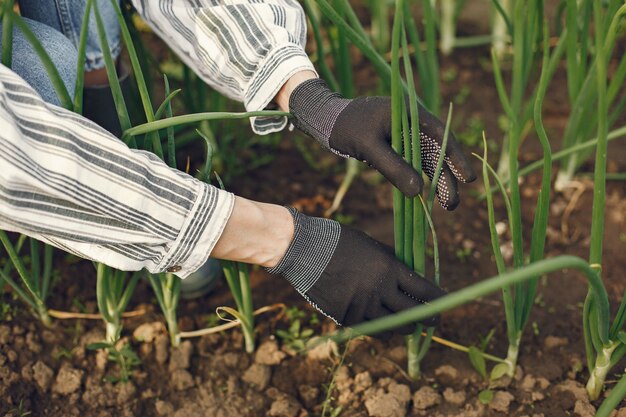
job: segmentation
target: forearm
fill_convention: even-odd
[[[211,255],[214,258],[237,261],[264,266],[270,268],[276,265],[283,256],[292,239],[294,231],[293,220],[287,209],[277,205],[256,202],[236,196],[232,214],[219,240],[215,246]]]

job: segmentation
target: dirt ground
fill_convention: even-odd
[[[334,324],[322,318],[283,280],[255,269],[252,274],[254,303],[257,307],[279,303],[298,308],[287,315],[266,314],[258,318],[257,353],[245,354],[239,329],[184,341],[179,348],[170,347],[158,306],[146,280],[139,283],[129,310],[145,309],[146,314],[124,321],[124,336],[141,358],[128,383],[110,383],[103,378],[117,373],[117,367],[102,353],[85,349],[88,344],[104,339],[101,321],[57,320],[50,329],[31,318],[21,304],[6,295],[4,301],[14,308],[11,320],[0,322],[0,416],[228,416],[298,417],[323,415],[348,417],[461,416],[498,416],[528,417],[592,416],[601,401],[590,403],[583,388],[587,378],[580,311],[588,288],[582,274],[568,270],[541,279],[531,319],[522,341],[518,370],[514,379],[501,381],[494,389],[494,400],[484,406],[477,396],[488,385],[471,366],[467,354],[434,344],[423,363],[423,376],[414,382],[405,374],[407,353],[404,339],[398,335],[388,340],[361,338],[342,346],[322,348],[296,355],[287,340],[275,336],[277,330],[288,330],[296,319],[319,335],[334,330]],[[310,215],[322,215],[343,176],[343,160],[311,150],[322,169],[311,168],[288,134],[280,144],[274,162],[232,181],[230,190],[242,196],[296,207]],[[481,180],[463,187],[461,207],[450,213],[436,207],[433,214],[439,238],[443,287],[451,292],[496,274],[487,227],[486,203],[477,198],[483,189]],[[442,74],[455,74],[443,83],[444,103],[455,100],[454,126],[457,133],[467,132],[470,124],[479,120],[489,137],[497,143],[503,134],[498,126],[499,107],[486,47],[456,51],[453,58],[442,58]],[[571,190],[551,195],[551,215],[546,247],[547,257],[566,254],[588,257],[593,183],[582,176]],[[487,351],[504,358],[507,346],[503,307],[499,293],[445,313],[435,335],[465,345],[479,344],[481,337],[496,329]],[[391,187],[372,171],[366,170],[351,188],[340,211],[340,218],[391,245],[392,241]],[[603,276],[614,311],[626,289],[623,275],[626,244],[626,188],[623,182],[608,181],[607,189]],[[50,299],[50,307],[61,310],[95,312],[95,273],[88,262],[68,262],[61,255],[56,262],[62,276]],[[179,326],[183,331],[205,327],[213,321],[215,307],[232,304],[226,284],[221,282],[212,294],[180,304]],[[561,68],[545,102],[544,122],[556,149],[568,114],[565,75]],[[525,237],[530,235],[540,178],[536,174],[524,178],[521,185]],[[623,140],[609,144],[609,172],[626,172],[626,157]],[[522,166],[539,158],[539,146],[531,134],[522,148]],[[365,89],[372,74],[366,63],[356,63],[356,73]],[[618,380],[625,364],[618,364],[606,382],[609,389]],[[477,31],[470,16],[461,30]],[[582,171],[593,171],[593,162],[588,162]],[[617,416],[626,417],[625,403]],[[503,207],[498,207],[499,219],[503,219]],[[478,159],[472,163],[480,172]]]

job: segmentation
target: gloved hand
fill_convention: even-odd
[[[340,94],[332,92],[322,79],[310,79],[298,85],[290,95],[289,106],[296,127],[319,141],[323,146],[344,157],[352,157],[369,164],[379,171],[395,186],[408,197],[416,196],[422,190],[422,180],[418,173],[391,148],[391,97],[361,97],[351,100],[343,98]],[[447,143],[445,161],[436,189],[438,200],[444,209],[453,210],[459,203],[458,182],[472,182],[477,177],[451,132]],[[444,135],[445,125],[419,104],[419,116],[422,169],[432,181],[440,153]]]
[[[283,258],[275,267],[268,269],[269,273],[282,274],[310,304],[339,324],[349,326],[372,320],[410,308],[444,295],[444,291],[432,283],[420,277],[395,258],[390,248],[360,232],[332,220],[306,216],[290,208],[294,221],[294,237]],[[407,325],[395,330],[407,335],[415,330],[415,325]],[[421,322],[429,326],[436,325],[440,319],[437,315]]]

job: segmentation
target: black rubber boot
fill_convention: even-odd
[[[83,91],[83,115],[97,124],[110,132],[120,139],[122,135],[122,130],[117,113],[115,104],[110,86],[108,85],[86,86]],[[129,94],[130,86],[130,71],[125,65],[121,64],[118,70],[119,82],[125,99]]]

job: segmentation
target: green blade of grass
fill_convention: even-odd
[[[546,21],[543,28],[544,32],[544,51],[542,71],[534,105],[534,123],[544,156],[544,160],[541,187],[538,198],[535,213],[532,231],[530,258],[531,263],[543,259],[549,213],[550,186],[552,173],[552,153],[550,145],[543,123],[541,110],[548,85],[547,71],[549,54],[548,33],[548,27]],[[526,291],[521,323],[524,328],[530,316],[530,312],[534,303],[537,283],[537,279],[529,281]]]
[[[609,417],[618,406],[621,402],[626,396],[626,374],[624,374],[617,383],[611,390],[608,394],[606,398],[596,412],[595,417]]]
[[[155,120],[153,108],[145,79],[143,74],[142,67],[139,61],[135,48],[134,43],[119,5],[119,0],[111,0],[110,2],[116,12],[121,31],[122,37],[126,46],[128,54],[139,91],[147,122],[151,122]],[[152,144],[153,152],[164,161],[164,155],[159,136],[156,134],[149,134]]]
[[[497,233],[495,222],[495,214],[493,198],[489,178],[487,158],[488,158],[488,149],[485,135],[483,131],[483,146],[484,148],[482,161],[483,171],[483,180],[486,191],[488,211],[488,220],[491,244],[498,272],[504,274],[506,269],[501,249],[499,237]],[[505,309],[505,317],[507,325],[507,334],[510,345],[515,343],[517,336],[517,329],[515,323],[515,315],[513,298],[510,286],[503,286],[502,289],[504,309]],[[502,194],[506,197],[506,192],[502,189]],[[494,178],[499,178],[496,174]]]
[[[12,68],[13,30],[13,22],[12,18],[13,0],[5,0],[2,6],[2,64],[8,68]]]
[[[290,113],[279,111],[255,111],[242,113],[232,112],[214,112],[198,113],[171,117],[163,120],[158,120],[138,125],[126,130],[123,135],[123,139],[127,139],[131,137],[156,131],[170,127],[210,120],[233,119],[240,119],[254,117],[290,117]]]
[[[95,17],[98,35],[108,78],[120,124],[122,131],[125,132],[132,126],[117,74],[117,69],[112,56],[107,37],[104,25],[97,3],[95,3],[93,9]]]
[[[0,270],[0,277],[9,284],[15,293],[30,307],[35,311],[37,311],[37,304],[33,301],[32,297],[28,294],[7,274],[4,271]]]
[[[424,304],[384,318],[378,319],[356,326],[351,330],[357,334],[373,334],[415,322],[451,309],[485,296],[505,287],[530,279],[537,276],[547,274],[564,269],[575,269],[584,273],[587,280],[593,291],[593,295],[600,310],[608,313],[608,299],[606,291],[602,282],[596,271],[590,268],[588,263],[581,258],[568,255],[563,255],[554,258],[542,260],[522,268],[489,278],[460,290]],[[331,338],[337,342],[347,341],[348,334],[344,331],[340,331]],[[608,334],[608,325],[605,329],[600,323],[599,334]]]
[[[159,107],[155,113],[155,120],[160,120],[163,115],[168,105],[170,105],[172,100],[179,94],[182,92],[182,89],[176,89],[167,94],[166,97]],[[165,73],[164,76],[166,76]]]
[[[87,0],[81,28],[78,48],[77,53],[77,67],[75,87],[74,93],[73,110],[75,113],[82,114],[83,110],[83,95],[85,71],[86,49],[87,40],[90,16],[94,0]]]

